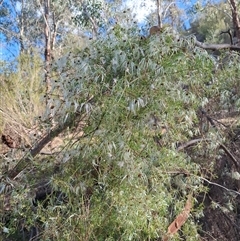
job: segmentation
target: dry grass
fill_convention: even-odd
[[[42,84],[41,78],[41,74],[42,70],[40,58],[35,56],[22,55],[19,59],[19,67],[14,74],[12,73],[6,76],[2,76],[2,80],[0,83],[0,90],[1,94],[0,105],[0,133],[3,133],[9,135],[15,139],[20,139],[26,143],[30,144],[30,139],[29,137],[37,125],[37,118],[43,113],[44,109],[44,103],[40,100],[44,89]]]

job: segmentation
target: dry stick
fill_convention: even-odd
[[[238,161],[233,155],[227,148],[224,144],[219,143],[220,146],[232,160],[234,163],[237,169],[239,166],[239,162]]]
[[[178,147],[177,146],[177,151],[180,151],[190,146],[191,146],[196,143],[203,141],[210,141],[210,139],[206,138],[207,139],[201,138],[197,139],[195,139],[187,142],[183,144]]]
[[[214,118],[209,116],[206,117],[209,118],[215,121],[219,124],[225,127],[226,129],[228,126]]]
[[[240,195],[240,192],[230,189],[227,188],[217,183],[209,181],[208,179],[194,175],[195,176],[203,180],[212,185],[218,186],[219,187],[229,192],[232,192],[238,195]]]
[[[231,29],[226,30],[228,31],[221,31],[220,35],[223,34],[228,34],[229,36],[231,45],[233,45],[233,39],[231,31]]]
[[[205,115],[207,119],[212,126],[213,127],[215,128],[216,126],[212,119],[212,118],[209,117],[203,109],[201,111],[202,115]]]
[[[208,138],[200,138],[198,139],[192,140],[181,145],[177,148],[177,151],[180,151],[194,144],[199,142],[204,141],[210,142],[212,140]],[[233,162],[237,169],[238,167],[239,169],[240,164],[239,162],[234,156],[227,148],[224,144],[220,143],[219,144],[220,148],[224,150],[227,155],[231,158]]]

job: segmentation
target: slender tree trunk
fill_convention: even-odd
[[[50,15],[49,17],[50,9],[50,0],[44,0],[44,16],[45,24],[44,28],[45,42],[45,50],[44,54],[45,60],[45,74],[46,92],[46,103],[47,105],[50,90],[51,88],[50,73],[51,55],[51,32],[49,24],[50,20],[49,22]]]
[[[20,43],[20,52],[21,54],[24,50],[24,21],[23,23],[24,19],[23,21],[24,17],[23,14],[24,14],[22,10],[21,9],[20,22],[20,39],[19,37]],[[22,0],[21,5],[23,9],[24,3],[24,1]]]
[[[54,49],[57,33],[58,23],[60,22],[56,22],[55,14],[53,11],[52,13],[53,29],[53,31],[51,41],[51,46],[50,46],[52,53],[54,50]],[[53,57],[53,52],[51,55],[52,59]]]
[[[161,11],[161,0],[157,0],[157,14],[158,22],[158,26],[161,30],[162,26]]]

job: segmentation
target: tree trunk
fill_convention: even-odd
[[[232,17],[233,25],[236,35],[237,41],[237,43],[240,43],[240,22],[239,18],[236,4],[235,0],[230,0],[230,5],[232,13]]]
[[[48,100],[50,89],[51,89],[50,74],[51,55],[51,32],[49,24],[49,20],[50,4],[50,0],[44,0],[44,16],[45,24],[44,28],[45,42],[45,50],[44,54],[45,60],[45,74],[46,92],[46,105]]]
[[[161,14],[160,10],[161,12],[161,0],[157,0],[157,12],[158,22],[158,26],[161,30],[162,27],[162,23]]]
[[[20,52],[21,54],[24,50],[24,19],[23,21],[24,17],[23,14],[24,14],[22,10],[21,11],[20,17],[20,21],[19,25],[20,23],[19,29],[20,27],[19,35],[20,33],[19,41],[20,39]],[[23,0],[22,0],[21,5],[23,9],[24,4]]]

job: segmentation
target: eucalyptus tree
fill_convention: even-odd
[[[189,13],[195,16],[190,23],[191,25],[190,32],[198,37],[201,41],[205,41],[211,43],[227,43],[237,45],[239,37],[238,38],[239,20],[239,12],[237,8],[237,4],[234,0],[229,2],[221,2],[215,3],[209,2],[206,4],[199,2],[197,4],[193,5]]]
[[[74,16],[71,8],[72,4],[68,1],[54,0],[48,0],[28,1],[24,0],[20,1],[14,0],[9,1],[4,1],[1,6],[1,22],[0,26],[3,35],[6,39],[7,43],[11,44],[19,48],[19,52],[17,52],[15,57],[18,57],[18,54],[24,53],[33,54],[33,52],[37,50],[43,56],[45,61],[44,76],[44,80],[46,87],[46,96],[48,93],[51,85],[50,74],[50,66],[54,56],[59,56],[59,51],[58,50],[65,37],[68,33],[72,33],[76,28],[76,26],[73,22],[72,17]]]
[[[33,42],[37,41],[39,36],[37,33],[37,28],[35,24],[34,24],[37,17],[37,11],[32,7],[32,3],[28,1],[21,1],[12,0],[10,1],[3,1],[0,7],[1,11],[0,19],[1,17],[0,25],[0,29],[6,40],[8,42],[19,47],[20,52],[24,51],[29,50]],[[18,53],[15,54],[18,55]]]
[[[34,46],[41,49],[44,46],[45,40],[43,37],[45,33],[44,30],[44,24],[49,20],[49,28],[51,28],[51,37],[52,45],[55,45],[56,40],[60,40],[64,36],[63,33],[68,33],[66,32],[71,31],[70,27],[72,22],[71,15],[70,6],[68,2],[62,1],[31,1],[33,0],[28,1],[24,0],[20,1],[16,0],[9,1],[3,1],[0,7],[1,11],[1,22],[0,26],[2,33],[8,41],[12,40],[16,44],[19,46],[20,51],[28,51]],[[49,16],[51,19],[47,20],[45,15],[45,11],[48,11]]]
[[[228,34],[221,34],[222,31],[226,31],[227,29],[231,28],[232,24],[232,18],[229,3],[219,2],[221,3],[211,4],[210,3],[206,6],[196,5],[192,8],[192,12],[195,16],[194,20],[190,23],[191,27],[189,32],[197,36],[198,39],[203,42],[214,43],[231,43],[231,41]]]

